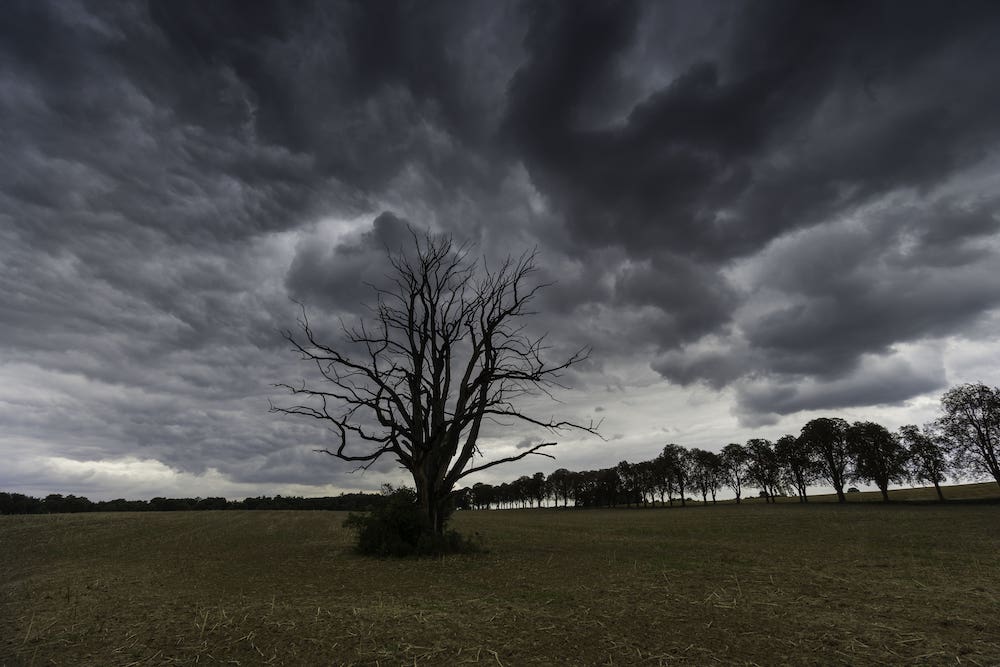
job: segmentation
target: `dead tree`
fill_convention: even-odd
[[[414,252],[389,254],[392,269],[388,288],[374,288],[371,315],[356,326],[342,325],[341,343],[335,346],[317,340],[303,307],[298,332],[285,331],[284,335],[302,359],[313,363],[322,379],[318,386],[278,384],[303,402],[287,407],[271,406],[274,412],[309,417],[329,424],[335,436],[335,445],[318,451],[367,468],[382,457],[393,457],[412,475],[419,502],[433,531],[440,534],[448,515],[450,495],[459,480],[482,470],[537,454],[554,458],[541,450],[557,443],[544,441],[511,456],[476,462],[475,457],[484,455],[477,444],[485,422],[526,422],[556,433],[569,428],[596,434],[596,426],[534,416],[525,412],[520,399],[557,387],[560,372],[588,357],[586,348],[553,365],[544,361],[544,337],[529,336],[523,322],[542,284],[528,285],[535,270],[535,253],[528,253],[492,268],[471,258],[468,247],[455,244],[450,238],[413,236]]]

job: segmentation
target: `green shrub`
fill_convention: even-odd
[[[379,557],[432,556],[457,553],[472,553],[482,551],[478,542],[467,539],[455,531],[447,529],[441,536],[434,533],[427,518],[418,505],[415,491],[408,488],[393,489],[388,486],[384,491],[388,498],[383,506],[365,514],[350,513],[344,523],[345,527],[355,530],[357,535],[357,550],[360,554]]]

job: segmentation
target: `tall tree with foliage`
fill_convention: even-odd
[[[680,496],[682,507],[686,505],[686,490],[690,488],[691,464],[691,458],[688,450],[679,445],[671,443],[666,445],[661,455],[664,459],[666,469],[668,470],[673,487]]]
[[[568,499],[573,496],[575,484],[574,476],[577,474],[572,472],[565,468],[559,468],[549,475],[548,480],[554,497],[557,503],[561,498],[564,507],[568,506]]]
[[[847,444],[847,422],[841,418],[818,418],[810,421],[802,428],[800,436],[817,463],[820,477],[824,479],[834,487],[839,502],[846,502],[844,487],[848,479],[850,460],[850,455]]]
[[[620,478],[617,471],[612,468],[607,469],[602,469],[597,471],[597,480],[598,494],[603,500],[605,505],[611,507],[616,507],[618,503],[622,488]]]
[[[907,478],[909,458],[907,449],[894,434],[878,423],[867,421],[851,424],[847,431],[847,439],[849,450],[854,461],[854,474],[857,479],[875,483],[881,493],[884,503],[889,501],[888,488],[889,484],[903,482]]]
[[[638,502],[637,472],[634,465],[628,462],[623,460],[614,469],[618,476],[621,493],[625,500],[628,507],[630,507],[634,499]]]
[[[671,507],[673,506],[674,492],[675,487],[673,477],[670,460],[661,453],[651,461],[651,467],[652,485],[653,489],[660,497],[661,506],[668,502]]]
[[[469,249],[443,237],[413,235],[413,250],[391,255],[391,286],[374,289],[371,318],[353,327],[344,326],[340,342],[332,344],[319,340],[303,309],[298,333],[284,333],[294,350],[318,372],[318,383],[280,384],[303,403],[273,410],[317,420],[329,425],[336,438],[334,445],[319,451],[366,468],[386,456],[394,459],[411,474],[429,533],[441,535],[450,511],[450,494],[460,480],[479,471],[537,454],[556,443],[544,441],[514,455],[476,462],[483,425],[491,420],[518,421],[554,431],[573,429],[594,433],[594,428],[569,421],[534,416],[521,408],[522,398],[557,385],[560,372],[587,358],[583,349],[554,364],[546,359],[542,337],[530,337],[523,323],[542,284],[532,284],[536,255],[526,254],[491,267],[470,257]]]
[[[548,497],[550,490],[548,482],[543,472],[537,472],[532,475],[529,489],[532,497],[535,501],[538,507],[541,507],[546,497]]]
[[[955,452],[957,462],[970,471],[990,474],[1000,486],[1000,389],[980,383],[955,386],[942,396],[941,405],[944,415],[938,420],[941,430]]]
[[[945,442],[940,433],[932,426],[926,426],[922,429],[914,425],[905,425],[899,429],[899,439],[907,448],[909,453],[910,475],[917,481],[930,483],[934,486],[939,502],[945,500],[940,484],[945,481],[951,467]]]
[[[490,505],[496,500],[496,490],[492,485],[485,483],[479,482],[474,484],[471,490],[471,502],[474,507],[478,509],[489,509]]]
[[[722,464],[722,473],[728,486],[733,490],[737,504],[741,504],[742,490],[748,478],[749,454],[741,443],[730,443],[724,447],[721,454]]]
[[[577,506],[592,507],[599,505],[599,494],[598,475],[597,471],[583,471],[575,473],[573,480],[574,485],[573,490],[573,496]]]
[[[809,449],[803,440],[792,435],[784,435],[775,442],[775,454],[784,477],[795,489],[800,502],[808,502],[807,487],[816,478],[816,464],[811,455]]]
[[[691,471],[691,480],[702,496],[702,502],[707,504],[709,493],[715,503],[716,494],[720,486],[721,466],[721,459],[719,455],[713,452],[696,448],[690,450],[690,454],[692,466]]]
[[[781,469],[772,442],[765,439],[752,439],[747,442],[746,447],[749,457],[748,476],[764,495],[766,502],[773,502],[780,489],[781,483]]]
[[[644,461],[633,464],[637,492],[642,503],[645,506],[651,503],[655,505],[655,489],[656,481],[653,468],[653,461]]]

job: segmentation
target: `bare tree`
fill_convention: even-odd
[[[478,442],[485,421],[529,423],[556,433],[569,428],[596,434],[596,425],[532,416],[518,404],[522,398],[557,387],[560,372],[586,359],[587,351],[583,349],[552,365],[544,359],[544,338],[528,335],[523,322],[542,284],[528,284],[535,270],[535,253],[509,258],[494,268],[471,258],[468,248],[443,237],[413,236],[414,252],[390,254],[391,270],[389,288],[373,288],[375,301],[369,318],[354,326],[342,325],[342,340],[335,347],[318,340],[303,307],[298,333],[283,334],[303,359],[314,364],[322,379],[319,385],[279,385],[304,402],[286,407],[271,407],[276,412],[307,417],[327,423],[335,435],[335,445],[319,451],[366,468],[383,457],[395,458],[412,475],[420,505],[433,532],[440,534],[449,513],[449,497],[459,480],[477,472],[535,454],[552,457],[540,450],[556,445],[553,441],[535,444],[514,455],[476,463],[475,457],[482,455]]]

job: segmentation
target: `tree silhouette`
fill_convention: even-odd
[[[749,455],[744,446],[739,443],[730,443],[722,449],[722,473],[728,486],[733,490],[737,504],[741,504],[742,489],[747,480],[748,475]]]
[[[541,507],[545,498],[549,496],[550,487],[543,472],[536,472],[530,479],[530,483],[529,490],[532,497],[536,502],[537,507]]]
[[[489,509],[491,504],[496,501],[496,489],[491,485],[480,482],[473,485],[471,492],[471,499],[472,505],[478,509]]]
[[[556,386],[560,372],[588,357],[583,349],[554,364],[544,360],[544,338],[527,335],[522,319],[531,314],[530,304],[543,285],[528,283],[536,269],[534,253],[507,259],[494,269],[469,257],[468,247],[455,245],[450,238],[413,235],[413,251],[389,255],[392,269],[390,287],[374,288],[373,316],[357,325],[342,327],[342,340],[334,346],[318,340],[303,307],[299,333],[285,332],[285,337],[304,360],[313,363],[323,381],[318,385],[276,385],[305,400],[299,405],[271,408],[276,412],[307,417],[328,423],[337,438],[333,447],[317,450],[366,468],[383,457],[395,458],[412,476],[419,502],[431,532],[441,535],[449,512],[449,498],[457,482],[468,475],[541,452],[555,442],[536,443],[517,454],[476,463],[473,458],[482,454],[478,444],[484,420],[521,421],[556,432],[572,428],[595,434],[595,426],[530,415],[519,406],[519,399]]]
[[[574,478],[575,473],[570,472],[567,468],[559,468],[549,475],[548,479],[553,495],[557,502],[562,499],[564,507],[568,505],[569,498],[573,496],[573,491],[575,483]]]
[[[661,453],[661,454],[651,461],[651,466],[652,488],[660,497],[661,507],[665,502],[665,497],[671,508],[673,505],[675,486],[673,480],[673,475],[670,460]]]
[[[770,440],[756,438],[749,440],[746,445],[746,449],[749,456],[748,476],[761,491],[765,498],[765,501],[773,503],[781,485],[781,471],[773,444]]]
[[[888,488],[889,483],[905,481],[908,470],[908,453],[906,447],[882,425],[870,422],[856,422],[847,429],[848,446],[855,463],[855,478],[873,482],[880,488],[884,503],[889,501]]]
[[[634,465],[626,461],[622,461],[614,468],[619,480],[619,487],[628,507],[630,507],[634,498],[638,505],[639,486],[638,471]]]
[[[810,455],[808,447],[804,440],[791,435],[784,435],[775,442],[774,451],[783,473],[789,483],[795,488],[800,502],[808,502],[807,487],[816,477],[816,464]]]
[[[666,445],[661,455],[664,461],[664,465],[673,488],[680,497],[682,507],[686,505],[686,489],[690,486],[691,458],[688,450],[679,445],[671,443]]]
[[[940,484],[946,480],[946,475],[950,470],[950,464],[948,458],[945,441],[939,432],[932,426],[921,429],[914,425],[905,425],[899,429],[899,438],[909,451],[910,473],[914,479],[933,484],[939,501],[944,501],[944,496]]]
[[[996,482],[1000,486],[1000,388],[991,388],[981,383],[956,386],[947,391],[941,399],[944,414],[939,421],[943,433],[955,451],[958,461],[969,470],[991,474]]]
[[[637,486],[643,505],[651,504],[655,506],[656,480],[653,461],[645,461],[634,464]]]
[[[821,477],[825,478],[835,489],[839,502],[844,503],[846,499],[843,488],[846,482],[850,458],[846,438],[848,423],[843,418],[818,418],[810,421],[801,430],[801,438],[817,462]]]
[[[695,448],[690,450],[691,464],[691,479],[701,495],[703,504],[707,504],[709,493],[714,504],[716,500],[716,494],[721,485],[720,481],[722,461],[717,453]]]

